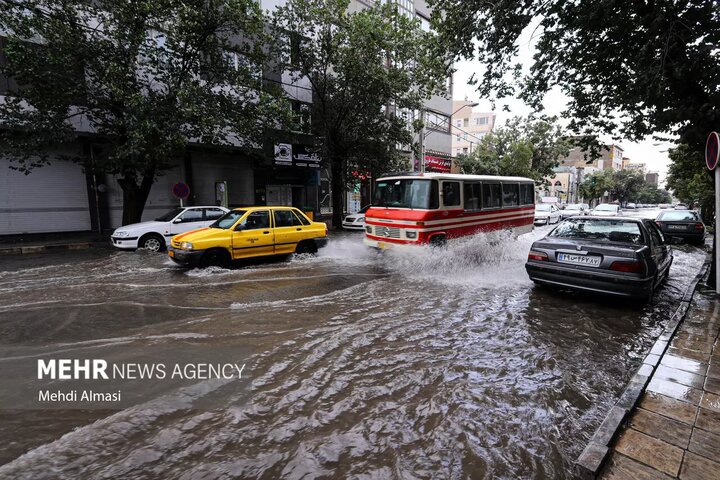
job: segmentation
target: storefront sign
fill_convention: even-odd
[[[448,157],[443,157],[435,155],[425,155],[425,172],[451,173],[452,159]]]
[[[274,151],[275,165],[284,166],[291,166],[311,168],[320,168],[321,158],[317,148],[308,145],[280,143],[274,145]]]

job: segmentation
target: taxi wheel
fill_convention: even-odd
[[[305,241],[299,243],[296,247],[295,252],[297,254],[301,254],[316,253],[317,249],[314,243],[313,243]]]
[[[228,267],[230,263],[230,259],[229,255],[226,251],[218,249],[210,250],[203,255],[201,261],[201,266],[206,267],[215,266],[224,268]]]
[[[139,244],[140,247],[153,252],[157,252],[161,251],[165,249],[165,244],[164,240],[160,235],[156,234],[147,234],[140,239]]]

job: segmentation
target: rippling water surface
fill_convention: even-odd
[[[570,476],[570,466],[636,369],[705,257],[701,250],[677,246],[670,279],[647,307],[532,287],[523,266],[530,244],[545,228],[516,240],[500,237],[467,239],[442,250],[376,253],[364,249],[359,236],[338,236],[318,255],[231,269],[178,270],[161,254],[115,252],[70,254],[46,265],[13,263],[0,273],[0,360],[39,348],[68,351],[123,346],[128,352],[181,343],[250,347],[254,353],[247,363],[252,379],[250,395],[220,394],[222,407],[206,411],[192,409],[192,397],[180,396],[173,401],[151,402],[120,411],[0,412],[0,437],[11,440],[3,454],[0,478],[316,478],[559,478]]]

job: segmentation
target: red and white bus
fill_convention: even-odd
[[[382,249],[398,245],[443,244],[446,240],[488,231],[511,230],[515,236],[532,231],[534,218],[534,182],[530,178],[436,173],[407,173],[380,178],[376,181],[374,199],[371,208],[365,213],[366,235],[363,243],[369,246]]]

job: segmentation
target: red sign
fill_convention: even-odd
[[[448,158],[430,155],[425,155],[425,171],[428,172],[447,173],[451,172],[452,159]]]
[[[717,167],[720,156],[720,138],[717,132],[711,132],[706,142],[705,153],[705,159],[708,169],[713,170]]]
[[[176,198],[181,199],[185,199],[189,196],[190,190],[189,186],[182,182],[177,182],[173,187],[173,193]]]

